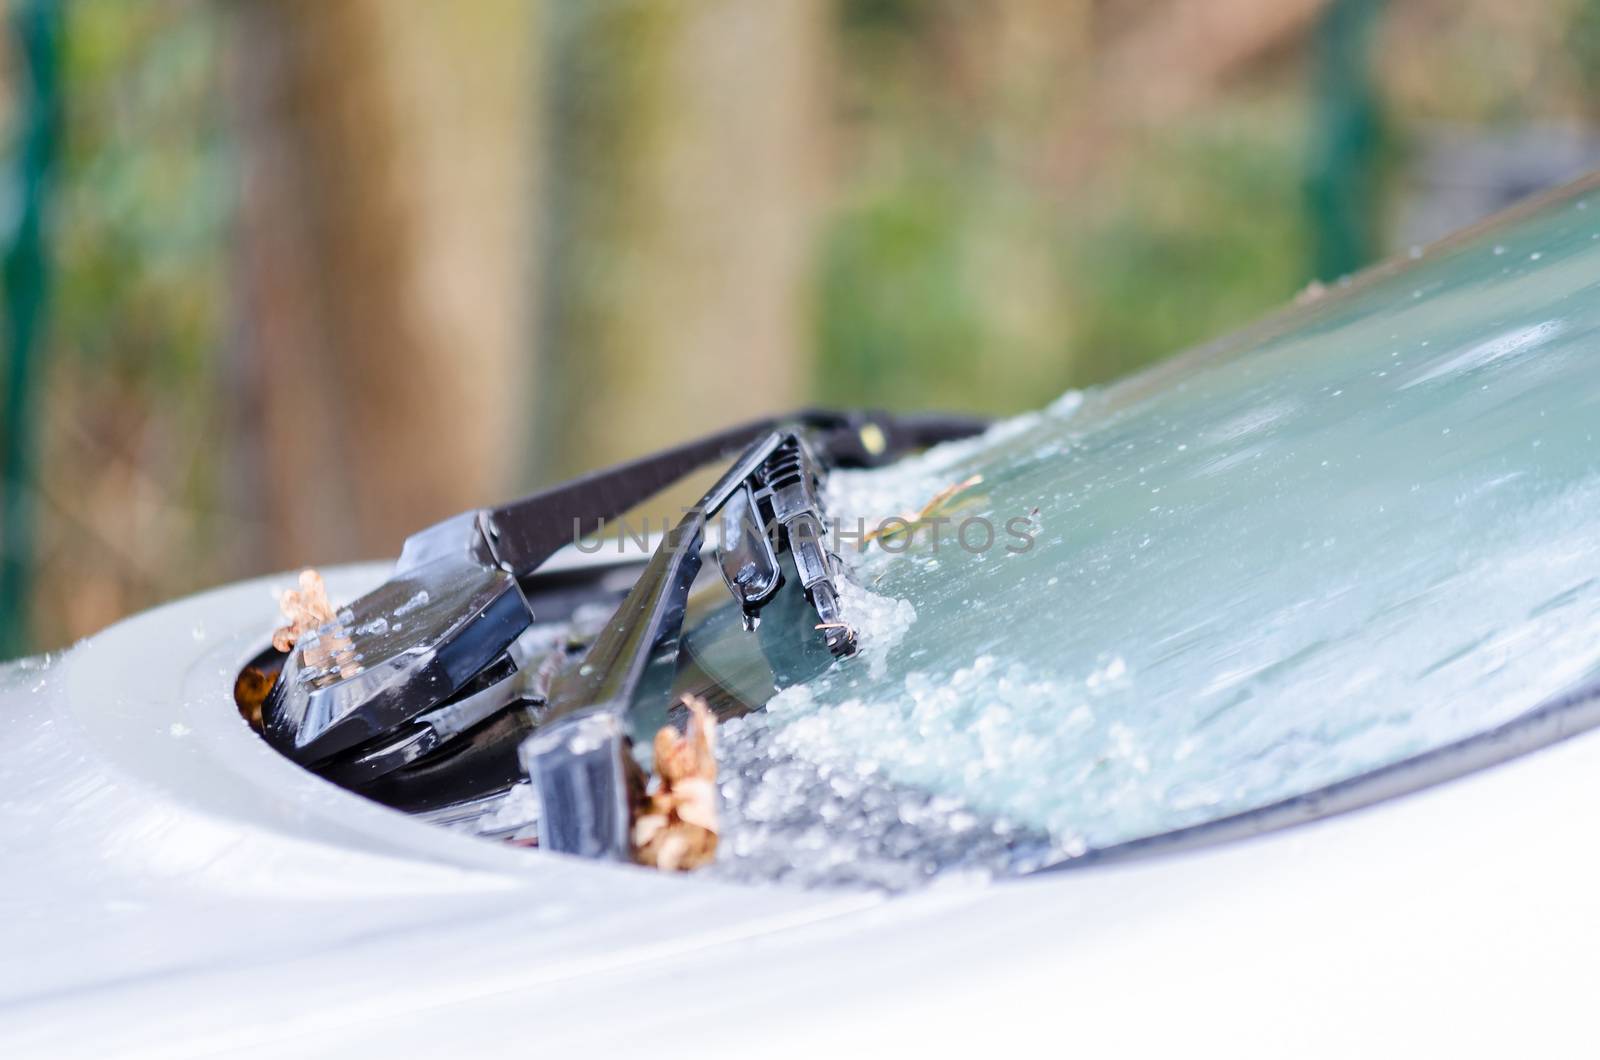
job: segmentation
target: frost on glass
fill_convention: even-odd
[[[852,581],[877,601],[866,614],[862,654],[782,691],[723,740],[729,874],[780,861],[801,878],[833,878],[854,857],[905,858],[921,876],[964,864],[992,872],[1032,866],[1041,855],[1054,859],[1258,807],[1475,734],[1600,671],[1600,205],[1589,211],[1581,190],[1526,216],[1329,294],[1234,340],[1124,382],[998,426],[982,439],[945,446],[886,470],[834,475],[829,510],[846,524],[916,510],[942,487],[980,473],[984,481],[955,500],[937,553],[923,531],[905,553],[845,550]],[[955,544],[955,522],[1028,518],[1035,546],[1016,554],[1002,530],[993,548],[974,554]],[[834,787],[846,792],[824,811],[807,801]]]

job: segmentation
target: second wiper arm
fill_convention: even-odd
[[[855,637],[839,612],[832,560],[824,546],[823,516],[816,496],[821,472],[803,437],[795,431],[778,429],[752,444],[667,536],[628,595],[578,667],[554,682],[540,728],[522,747],[522,759],[540,799],[540,846],[590,857],[626,857],[630,848],[632,781],[630,737],[665,721],[689,591],[699,572],[708,521],[735,497],[758,513],[768,510],[790,546],[803,588],[816,609],[829,646],[840,656],[855,650]]]

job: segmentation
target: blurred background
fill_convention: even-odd
[[[812,402],[1013,412],[1118,376],[1245,322],[1306,287],[1476,220],[1507,202],[1600,165],[1600,0],[475,0],[444,5],[391,0],[10,0],[0,61],[0,248],[4,254],[0,444],[0,657],[61,646],[130,612],[207,585],[287,567],[393,555],[406,533],[442,517],[753,414]]]

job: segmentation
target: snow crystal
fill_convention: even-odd
[[[396,618],[403,617],[428,604],[430,600],[430,596],[427,590],[420,590],[402,604],[396,607],[393,613]]]
[[[903,642],[916,618],[916,610],[910,601],[881,595],[861,587],[847,576],[838,580],[837,585],[841,607],[857,633],[858,657],[866,663],[872,678],[880,678],[886,673],[890,653]]]
[[[389,623],[385,617],[380,615],[373,618],[359,627],[355,631],[356,635],[371,636],[381,635],[389,631]]]
[[[718,734],[721,834],[716,861],[705,871],[713,877],[750,882],[775,882],[788,885],[861,887],[897,892],[927,885],[936,878],[964,877],[976,881],[1026,871],[1051,860],[1053,849],[1045,837],[969,807],[962,800],[890,781],[865,763],[847,756],[820,760],[791,749],[766,716],[756,714],[722,724]]]

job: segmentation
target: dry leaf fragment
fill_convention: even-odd
[[[306,568],[299,576],[299,590],[285,590],[280,594],[279,603],[282,613],[290,624],[275,630],[272,639],[273,648],[286,653],[306,634],[333,620],[335,613],[328,599],[322,577],[315,569]]]
[[[1302,305],[1319,301],[1327,294],[1327,286],[1317,279],[1313,279],[1295,295],[1294,300],[1295,305]]]
[[[235,702],[241,714],[253,728],[259,731],[262,727],[262,706],[276,679],[277,674],[269,674],[254,666],[247,666],[241,671],[236,680],[234,691]]]
[[[956,497],[982,483],[984,477],[980,474],[975,474],[964,480],[945,487],[939,491],[917,512],[906,511],[896,519],[898,525],[887,525],[892,520],[885,520],[876,528],[862,537],[865,544],[881,538],[891,538],[912,532],[947,505]]]
[[[670,871],[685,871],[709,863],[715,855],[718,838],[716,803],[715,721],[704,701],[690,695],[682,699],[690,714],[686,733],[679,734],[673,726],[662,727],[654,737],[655,776],[634,823],[635,858],[639,863]]]

